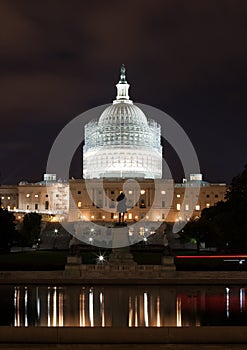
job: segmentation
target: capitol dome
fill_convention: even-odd
[[[127,103],[123,101],[117,101],[119,102],[114,101],[112,105],[106,108],[102,114],[101,115],[99,119],[98,125],[101,126],[114,123],[120,123],[144,126],[148,126],[147,118],[140,108],[135,105],[134,105],[132,101],[128,100],[128,103]]]
[[[128,94],[129,85],[126,80],[125,73],[125,67],[122,65],[120,80],[117,86],[117,96],[113,103],[103,111],[98,121],[91,121],[85,127],[85,144],[83,148],[83,178],[100,178],[104,177],[111,178],[162,178],[162,147],[160,144],[160,125],[153,120],[146,117],[142,110],[131,101]]]

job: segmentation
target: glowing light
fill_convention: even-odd
[[[56,287],[52,288],[54,289],[53,298],[53,326],[56,326],[57,324],[57,305],[56,301],[57,297],[57,289]]]
[[[130,295],[129,297],[129,315],[128,326],[131,327],[133,326],[132,319],[133,319],[133,315],[132,300]]]
[[[160,317],[160,299],[161,298],[157,297],[157,327],[160,327],[161,326]]]
[[[48,287],[48,291],[47,302],[47,326],[50,327],[51,325],[51,318],[50,305],[51,301],[50,298],[51,300],[50,295],[50,287]]]
[[[94,327],[94,300],[93,289],[90,289],[89,294],[89,314],[90,326],[93,327]]]
[[[80,307],[79,305],[80,309],[80,325],[81,327],[85,327],[86,326],[85,315],[85,295],[84,290],[81,295],[80,293]]]
[[[245,303],[245,292],[244,288],[240,288],[240,312],[243,312],[243,306]]]
[[[104,327],[105,327],[105,318],[104,303],[104,295],[101,291],[100,293],[100,306],[101,322],[101,326]]]
[[[147,328],[149,325],[148,309],[148,296],[146,292],[144,294],[144,323]]]
[[[94,215],[93,216],[92,214],[91,219],[94,219]]]
[[[141,190],[140,192],[142,196],[143,195],[145,194],[145,190]]]
[[[26,193],[26,197],[29,198],[30,196],[29,192],[27,195]]]
[[[225,288],[226,292],[226,315],[229,320],[230,312],[230,289],[227,287]]]
[[[25,324],[24,322],[25,327],[28,327],[28,290],[26,286],[25,288],[24,297],[24,301],[25,317],[25,322],[24,320]]]
[[[182,320],[181,305],[181,297],[177,297],[176,306],[177,323],[177,327],[181,327],[182,325]]]
[[[96,260],[97,264],[104,264],[106,262],[105,253],[101,254],[101,253],[97,256]]]

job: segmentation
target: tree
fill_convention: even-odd
[[[6,209],[4,209],[0,208],[0,249],[9,250],[13,242],[15,235],[15,224],[14,222],[15,218],[13,214]],[[1,202],[0,205],[1,207]]]
[[[242,251],[247,251],[247,222],[246,218],[247,210],[247,166],[245,166],[243,172],[235,177],[234,177],[225,197],[226,201],[225,202],[221,201],[209,208],[204,209],[197,223],[190,223],[186,231],[190,229],[191,232],[196,231],[196,227],[200,223],[204,225],[207,233],[205,239],[212,244],[214,244],[219,250]]]
[[[42,217],[40,214],[36,213],[28,213],[24,215],[22,227],[20,233],[20,242],[23,246],[24,245],[32,246],[39,237],[40,235],[41,225],[41,221]]]
[[[197,248],[197,253],[201,252],[200,251],[200,246],[202,242],[204,242],[207,236],[208,230],[208,224],[204,219],[200,218],[194,219],[196,218],[191,218],[191,219],[186,225],[183,230],[179,232],[180,237],[180,241],[183,243],[189,243],[187,242],[195,243]]]

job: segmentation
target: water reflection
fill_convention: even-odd
[[[52,327],[56,326],[103,327],[140,327],[187,326],[220,325],[247,325],[247,307],[245,295],[246,287],[228,286],[205,287],[197,286],[83,286],[79,285],[71,286],[56,286],[32,285],[30,286],[0,286],[0,305],[1,309],[0,320],[0,325],[12,325],[16,327],[25,326],[45,326]]]

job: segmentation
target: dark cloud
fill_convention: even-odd
[[[110,102],[114,97],[119,68],[122,62],[127,65],[128,79],[131,83],[131,94],[134,100],[161,108],[179,122],[191,138],[198,152],[202,169],[208,179],[215,181],[229,181],[246,163],[246,138],[245,131],[247,127],[245,99],[247,71],[246,67],[247,53],[247,3],[241,0],[180,1],[176,0],[137,0],[115,1],[45,0],[41,1],[25,0],[0,1],[0,68],[1,170],[5,175],[0,181],[16,182],[25,177],[31,180],[39,178],[45,169],[45,163],[52,141],[64,125],[75,116],[89,108]],[[74,167],[75,174],[81,173]],[[168,159],[173,157],[167,154]]]

